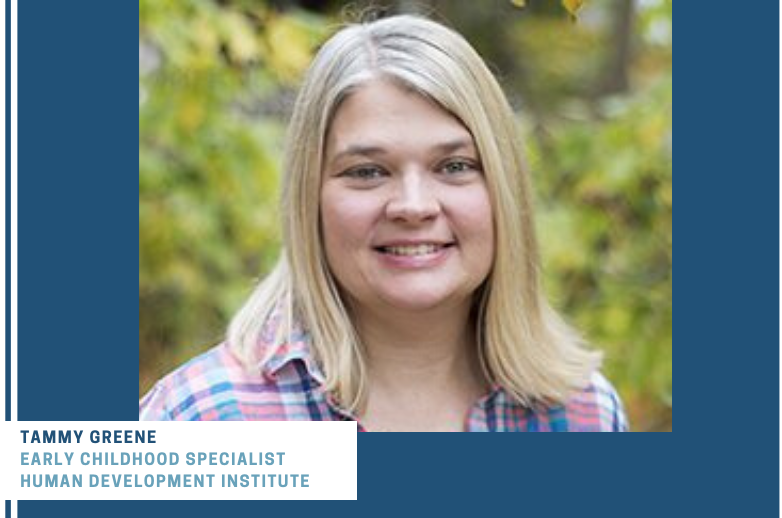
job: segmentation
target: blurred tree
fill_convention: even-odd
[[[613,44],[609,48],[608,53],[598,96],[602,96],[626,92],[629,87],[629,69],[631,65],[632,37],[634,18],[634,0],[614,0],[613,5],[611,32],[610,40]]]

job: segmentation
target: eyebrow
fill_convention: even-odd
[[[333,164],[344,158],[353,156],[370,157],[381,156],[387,154],[388,150],[382,146],[367,144],[350,144],[345,149],[340,151],[331,159],[330,164]],[[462,138],[452,140],[443,142],[432,146],[431,150],[437,152],[445,154],[451,153],[464,148],[469,148],[473,149],[476,147],[471,139]]]

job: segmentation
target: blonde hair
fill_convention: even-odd
[[[325,375],[324,387],[348,410],[361,409],[366,393],[366,369],[360,340],[325,258],[319,218],[320,181],[325,138],[335,112],[347,95],[372,78],[383,77],[425,96],[456,116],[472,134],[482,160],[495,218],[496,244],[492,273],[476,296],[476,336],[483,369],[491,382],[500,386],[523,404],[563,402],[575,390],[587,385],[601,358],[599,353],[587,350],[579,336],[550,308],[542,293],[529,183],[513,113],[499,84],[475,50],[459,34],[437,23],[417,16],[400,15],[368,23],[351,25],[337,32],[318,52],[305,78],[294,107],[288,134],[282,193],[284,250],[274,271],[262,281],[228,328],[228,343],[247,365],[262,367],[294,331],[307,331],[313,356]],[[262,336],[267,319],[273,313],[280,315],[277,340]]]

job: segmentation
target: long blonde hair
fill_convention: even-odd
[[[458,118],[472,134],[480,154],[495,216],[496,248],[491,276],[476,294],[476,336],[482,365],[490,381],[500,386],[523,404],[563,402],[573,391],[586,385],[601,361],[600,353],[587,350],[580,338],[549,306],[540,287],[539,254],[535,234],[529,181],[513,113],[499,84],[475,50],[457,33],[433,21],[416,16],[402,15],[345,27],[325,43],[313,61],[300,90],[289,127],[285,156],[282,198],[284,250],[275,269],[260,284],[230,324],[227,342],[249,367],[262,367],[295,330],[306,329],[314,358],[325,375],[324,386],[346,409],[360,410],[366,395],[366,368],[360,340],[325,258],[319,218],[320,180],[325,139],[332,117],[345,97],[371,78],[386,77],[428,98]],[[266,321],[273,312],[280,317],[276,340],[262,335]]]

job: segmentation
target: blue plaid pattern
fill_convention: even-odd
[[[289,421],[357,420],[355,416],[343,410],[321,387],[323,376],[309,354],[306,338],[280,346],[277,353],[261,372],[252,373],[243,366],[226,344],[222,344],[193,359],[158,382],[139,402],[139,420],[254,420]],[[526,406],[520,404],[501,388],[496,388],[475,403],[465,421],[464,431],[486,432],[628,432],[628,425],[620,399],[612,386],[601,374],[595,372],[589,386],[572,396],[566,404],[555,406],[534,405]],[[367,431],[358,420],[358,431]]]

